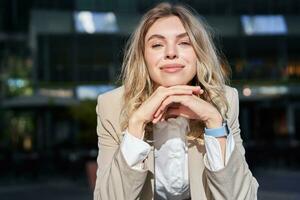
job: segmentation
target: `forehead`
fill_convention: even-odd
[[[155,21],[151,27],[149,28],[145,37],[145,41],[146,40],[150,37],[155,34],[164,36],[165,37],[170,37],[175,36],[182,33],[186,32],[186,31],[182,23],[178,17],[176,16],[169,16],[171,17],[167,17],[161,18]]]

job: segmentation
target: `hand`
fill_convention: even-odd
[[[129,120],[128,129],[129,132],[138,138],[142,138],[143,136],[144,129],[146,124],[154,120],[154,115],[157,110],[161,105],[162,102],[167,98],[171,96],[177,95],[178,96],[182,95],[187,96],[191,96],[194,94],[198,94],[201,92],[201,88],[198,86],[178,85],[176,86],[168,87],[168,88],[160,86],[153,93],[146,101],[142,103],[142,105],[134,112]]]
[[[153,123],[157,123],[159,121],[163,121],[171,117],[178,116],[182,116],[186,118],[199,120],[204,121],[207,128],[214,128],[222,126],[222,117],[218,110],[214,106],[208,102],[194,95],[173,95],[166,98],[162,103],[155,113]]]

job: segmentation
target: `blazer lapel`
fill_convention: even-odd
[[[149,153],[148,157],[145,161],[145,164],[149,171],[153,174],[154,174],[154,148],[151,144],[151,149]]]
[[[192,140],[188,140],[188,165],[189,173],[190,189],[191,199],[194,200],[204,200],[207,198],[206,197],[203,185],[203,174],[204,168],[203,157],[205,150],[205,149],[204,145],[200,145],[198,141]]]
[[[147,168],[149,172],[147,173],[151,173],[149,177],[150,177],[151,185],[151,190],[153,195],[154,193],[154,185],[155,187],[154,180],[155,180],[154,175],[154,148],[151,144],[151,149],[149,153],[148,157],[145,161],[146,168]]]

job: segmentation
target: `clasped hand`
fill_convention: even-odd
[[[222,117],[218,110],[210,103],[206,101],[199,97],[205,91],[199,86],[178,85],[174,86],[168,87],[159,86],[153,93],[133,114],[129,120],[128,128],[131,133],[136,132],[135,137],[141,138],[145,125],[150,122],[154,123],[154,124],[160,121],[163,121],[171,117],[181,116],[186,118],[191,119],[199,120],[204,122],[207,128],[211,128],[220,127],[222,124]]]

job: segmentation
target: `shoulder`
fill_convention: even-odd
[[[117,133],[121,131],[119,123],[120,121],[121,112],[123,101],[123,97],[124,89],[123,85],[105,93],[99,95],[97,101],[96,111],[102,122],[105,127],[110,130],[110,132],[116,131]],[[111,127],[111,129],[108,128]]]
[[[118,87],[105,93],[99,95],[97,99],[97,112],[101,112],[101,113],[106,115],[106,114],[115,116],[119,114],[121,110],[123,101],[124,86],[119,86],[121,87]]]
[[[108,111],[112,112],[113,110],[120,109],[123,101],[124,86],[121,86],[114,89],[104,93],[98,95],[97,102],[97,107],[103,111]]]
[[[124,90],[124,86],[119,86],[121,87],[118,87],[114,89],[99,95],[98,96],[98,102],[100,101],[104,101],[109,100],[109,101],[113,100],[117,100],[122,98]]]
[[[236,88],[226,85],[225,86],[225,97],[226,97],[229,104],[230,104],[230,103],[233,99],[234,98],[238,98],[238,92]]]

